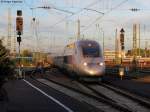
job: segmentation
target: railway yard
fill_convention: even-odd
[[[150,0],[67,0],[0,0],[0,82],[0,112],[150,112],[150,21],[149,23],[150,15]]]

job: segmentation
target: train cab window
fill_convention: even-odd
[[[102,53],[100,47],[98,43],[94,41],[83,41],[79,43],[79,48],[80,46],[83,57],[102,57]]]
[[[86,57],[100,57],[100,51],[99,47],[84,47],[82,48],[83,54],[83,56]]]

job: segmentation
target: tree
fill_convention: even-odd
[[[0,39],[0,90],[1,88],[4,83],[6,78],[8,78],[13,75],[15,67],[15,65],[13,61],[9,58],[9,51],[2,45],[2,41]]]
[[[26,49],[22,51],[24,52],[21,53],[21,57],[27,57],[22,59],[21,60],[21,64],[26,65],[24,66],[29,66],[31,64],[32,60],[31,58],[26,58],[28,57],[32,57],[32,55],[31,51],[30,51]]]
[[[150,57],[150,49],[140,49],[140,56],[143,57]],[[128,50],[126,54],[128,56],[133,56],[133,50]],[[139,48],[137,48],[136,53],[137,51],[137,56],[139,53]]]

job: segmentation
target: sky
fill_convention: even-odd
[[[104,31],[105,49],[114,50],[115,48],[115,30],[118,29],[118,37],[119,35],[120,28],[124,28],[125,32],[125,49],[127,50],[132,48],[132,41],[133,43],[132,34],[133,24],[140,24],[141,28],[141,47],[144,48],[147,40],[150,44],[150,36],[149,38],[150,32],[150,7],[149,9],[150,0],[0,0],[0,36],[6,38],[3,40],[7,40],[8,9],[11,9],[11,13],[12,33],[10,34],[14,35],[15,28],[16,10],[22,10],[23,14],[24,25],[24,29],[22,37],[22,43],[21,45],[22,49],[29,49],[35,51],[40,50],[38,51],[51,52],[58,52],[68,43],[75,41],[77,36],[77,20],[80,19],[81,38],[88,39],[93,39],[97,41],[102,45],[103,40],[102,35]],[[20,1],[23,3],[4,3],[4,1]],[[44,6],[50,6],[52,9],[47,9],[39,8]],[[133,8],[141,9],[138,11],[131,11],[132,7]],[[35,18],[36,22],[33,22],[33,18]]]

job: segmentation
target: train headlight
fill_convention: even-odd
[[[94,74],[94,72],[93,71],[89,71],[90,74]]]
[[[85,66],[87,66],[87,63],[85,62],[82,64]]]
[[[101,66],[103,66],[105,64],[102,62],[98,64]]]

